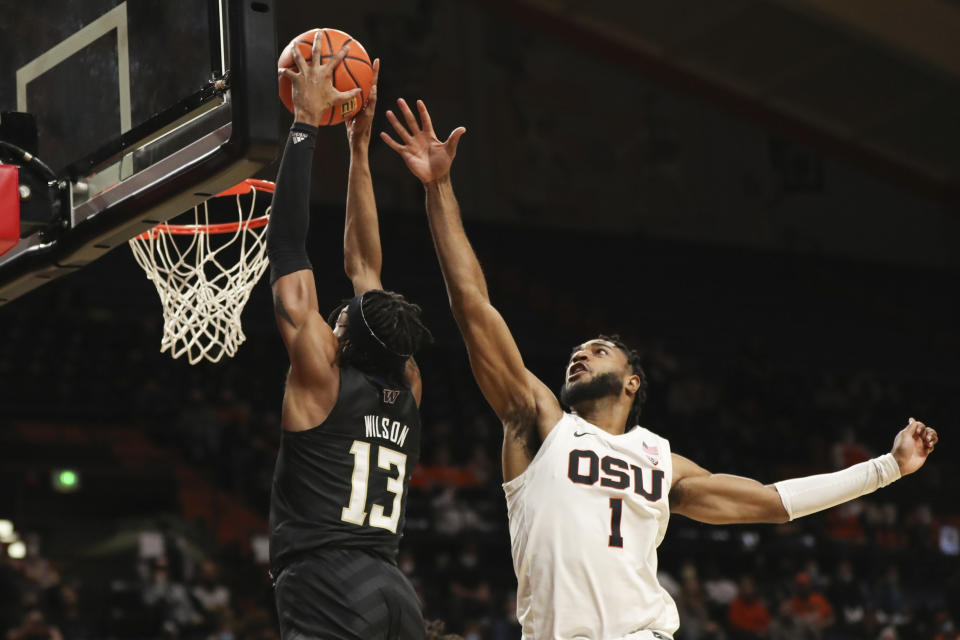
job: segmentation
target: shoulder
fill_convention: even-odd
[[[301,328],[297,332],[290,350],[291,364],[294,370],[301,370],[306,373],[315,374],[319,373],[321,378],[334,378],[328,374],[331,365],[336,365],[338,345],[338,341],[329,326],[319,313],[314,311],[305,315]]]
[[[631,431],[639,437],[646,441],[670,448],[670,440],[645,427],[638,425]]]
[[[565,413],[553,391],[546,386],[541,380],[528,370],[527,375],[527,383],[531,392],[532,408],[532,426],[536,427],[541,438],[545,438],[556,424],[566,415],[571,415]]]

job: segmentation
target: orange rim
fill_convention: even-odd
[[[241,229],[252,229],[265,226],[268,221],[268,216],[263,216],[244,221],[203,225],[168,224],[163,223],[137,236],[137,239],[152,239],[163,233],[174,235],[218,234],[235,232]],[[274,194],[275,183],[268,181],[250,178],[214,196],[215,198],[240,195],[257,191]]]
[[[264,180],[249,178],[234,186],[218,194],[214,197],[221,197],[246,193],[252,190],[258,190],[266,192],[273,193],[275,189],[275,183]]]

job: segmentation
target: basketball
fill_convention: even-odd
[[[350,50],[342,62],[335,70],[333,76],[333,84],[340,91],[345,92],[360,87],[362,99],[355,98],[342,105],[332,107],[325,113],[321,125],[335,125],[356,114],[362,109],[370,93],[373,76],[372,62],[364,47],[347,33],[333,28],[315,28],[301,34],[292,40],[283,51],[278,61],[278,68],[296,67],[293,61],[292,46],[298,46],[306,61],[312,63],[312,50],[315,34],[320,31],[321,47],[321,64],[334,54],[346,43],[350,43]],[[290,80],[282,75],[279,79],[279,93],[281,101],[293,113],[293,106]]]

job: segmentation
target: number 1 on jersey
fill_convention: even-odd
[[[351,492],[348,506],[342,509],[342,521],[363,526],[367,515],[364,509],[366,503],[370,453],[370,444],[357,440],[352,443],[350,453],[355,457],[351,483]]]
[[[372,506],[370,516],[370,526],[386,529],[396,534],[401,508],[402,495],[404,490],[403,481],[405,474],[406,455],[380,445],[378,449],[378,467],[387,470],[394,466],[397,470],[397,477],[387,479],[387,491],[394,494],[393,505],[389,516],[384,516],[384,508],[376,503]],[[351,491],[348,505],[342,509],[341,519],[346,522],[362,526],[366,522],[367,514],[364,509],[367,499],[370,465],[370,443],[357,440],[352,443],[350,452],[354,457],[354,466],[351,478]]]
[[[623,539],[621,535],[621,528],[622,506],[623,502],[622,498],[610,498],[609,501],[611,512],[611,533],[609,537],[608,545],[612,547],[623,548]]]

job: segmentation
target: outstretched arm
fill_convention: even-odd
[[[381,289],[382,255],[376,205],[369,162],[369,146],[372,122],[377,100],[377,86],[380,64],[379,58],[373,62],[373,83],[366,105],[362,111],[345,124],[351,154],[346,203],[346,214],[344,232],[344,268],[353,286],[355,296],[372,289]]]
[[[373,64],[373,82],[367,103],[362,111],[345,124],[351,155],[348,182],[344,236],[344,269],[353,286],[355,296],[373,289],[381,289],[382,253],[377,210],[369,164],[369,147],[371,128],[377,102],[380,62],[377,58]],[[419,407],[422,395],[422,382],[419,369],[413,357],[407,361],[404,376]]]
[[[359,90],[343,93],[336,90],[330,77],[349,49],[345,46],[324,64],[306,62],[298,47],[292,48],[296,69],[283,69],[278,72],[291,80],[295,122],[289,135],[278,175],[267,234],[267,251],[271,265],[271,279],[276,320],[291,362],[283,405],[282,422],[286,430],[310,429],[324,419],[335,402],[339,389],[338,370],[335,366],[337,341],[331,330],[319,313],[314,276],[306,250],[306,238],[309,222],[309,198],[312,161],[320,117],[329,108],[351,99]],[[314,40],[312,60],[320,61],[319,34]]]
[[[428,219],[453,314],[465,341],[474,375],[485,397],[503,423],[509,437],[513,435],[518,437],[517,460],[507,459],[511,454],[505,449],[504,472],[507,479],[519,474],[529,461],[520,441],[530,429],[537,428],[542,438],[558,420],[562,411],[553,393],[526,368],[516,344],[503,318],[490,301],[483,272],[463,228],[450,177],[450,169],[460,138],[466,132],[463,127],[456,128],[444,143],[437,138],[428,112],[422,101],[417,101],[420,125],[405,101],[400,99],[398,105],[406,126],[389,110],[386,115],[402,142],[398,142],[385,133],[380,134],[387,144],[401,155],[411,172],[425,185]]]
[[[288,139],[279,170],[267,233],[267,251],[271,265],[271,279],[277,323],[294,367],[298,364],[294,347],[299,332],[311,317],[319,314],[316,289],[312,269],[306,250],[306,236],[309,224],[310,178],[318,124],[323,113],[333,105],[341,104],[355,96],[359,89],[341,93],[332,85],[331,75],[349,50],[347,45],[324,64],[307,64],[298,46],[293,46],[292,53],[296,68],[280,69],[279,73],[289,78],[291,82],[295,121]],[[313,60],[320,60],[319,31],[313,46]],[[334,338],[332,334],[326,337],[325,343]]]
[[[911,418],[908,425],[896,435],[892,452],[837,472],[783,481],[772,485],[764,485],[748,478],[724,474],[712,474],[682,456],[673,454],[674,478],[669,498],[672,511],[706,523],[721,524],[764,522],[773,523],[784,522],[829,508],[869,493],[919,469],[938,441],[937,431]]]

